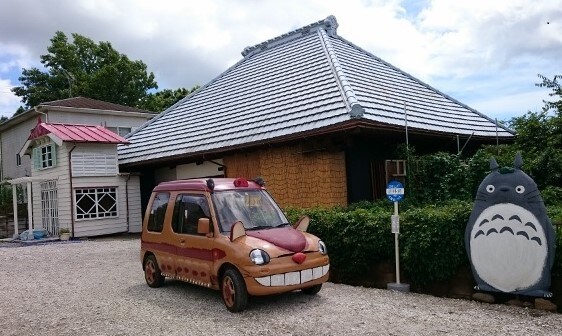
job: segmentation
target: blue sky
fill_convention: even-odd
[[[78,33],[97,41],[110,41],[114,48],[134,59],[142,60],[155,75],[160,89],[185,87],[189,88],[207,83],[241,58],[240,52],[247,46],[253,45],[334,14],[339,23],[338,34],[344,38],[441,91],[491,117],[503,120],[541,109],[549,91],[535,86],[540,80],[536,74],[542,74],[550,78],[562,72],[562,0],[408,0],[346,0],[291,0],[279,1],[235,0],[183,1],[161,0],[2,0],[0,4],[0,115],[11,116],[21,103],[9,90],[17,85],[22,68],[40,67],[39,56],[45,52],[51,38],[58,29],[68,34]]]

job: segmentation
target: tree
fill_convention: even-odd
[[[552,109],[556,111],[559,115],[562,114],[562,89],[561,84],[557,81],[562,79],[562,75],[555,75],[552,81],[544,76],[539,74],[538,77],[542,79],[542,83],[534,84],[539,87],[545,87],[550,88],[554,91],[548,95],[552,97],[558,96],[558,101],[544,101],[545,105],[543,109],[545,111]]]
[[[177,102],[185,97],[189,94],[199,89],[198,85],[189,90],[185,88],[180,88],[175,90],[167,89],[154,93],[151,93],[144,97],[139,105],[140,108],[150,111],[159,112],[163,111],[173,105]]]
[[[562,186],[562,90],[558,80],[562,79],[562,75],[556,75],[552,81],[544,76],[539,75],[543,82],[535,85],[542,87],[550,88],[554,91],[548,95],[552,97],[558,96],[558,101],[545,101],[545,105],[541,112],[530,112],[520,117],[513,118],[511,124],[517,133],[517,137],[514,145],[523,153],[524,157],[525,166],[530,174],[535,180],[540,187],[544,188],[548,186]]]
[[[148,95],[147,91],[158,87],[152,72],[148,73],[146,65],[141,61],[132,61],[127,56],[116,51],[109,42],[101,42],[97,44],[90,39],[76,33],[72,34],[73,42],[69,42],[64,32],[58,31],[51,40],[51,45],[47,48],[48,54],[40,55],[41,61],[47,71],[44,72],[36,68],[24,69],[19,79],[22,85],[11,89],[19,97],[28,109],[42,102],[62,99],[74,96],[82,96],[130,106],[139,106],[143,98]]]

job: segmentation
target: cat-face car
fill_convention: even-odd
[[[146,281],[150,287],[161,287],[167,277],[222,291],[223,302],[231,312],[238,312],[246,307],[249,295],[265,295],[283,293],[299,289],[308,294],[317,294],[329,276],[329,259],[325,244],[318,238],[305,232],[310,221],[306,216],[291,226],[281,209],[267,192],[261,179],[254,181],[221,178],[217,179],[198,179],[164,182],[154,188],[144,219],[141,240],[141,259]]]

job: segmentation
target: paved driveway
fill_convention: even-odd
[[[0,335],[437,335],[562,335],[562,315],[531,309],[439,298],[411,293],[408,294],[328,283],[317,296],[312,297],[296,292],[278,296],[252,299],[246,311],[239,314],[229,313],[223,305],[218,292],[175,281],[167,280],[165,288],[151,289],[145,284],[139,260],[139,239],[111,239],[21,247],[0,247]]]

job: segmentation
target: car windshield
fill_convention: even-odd
[[[288,221],[284,214],[268,193],[263,190],[231,190],[227,191],[215,191],[212,196],[215,208],[219,218],[219,224],[222,232],[229,232],[233,224],[237,221],[241,221],[246,230],[266,229],[288,225]]]

